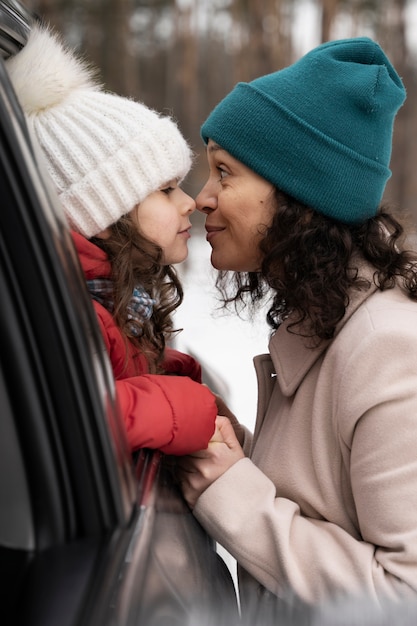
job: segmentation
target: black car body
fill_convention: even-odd
[[[36,144],[32,140],[3,63],[0,58],[0,363],[0,620],[6,626],[176,625],[233,624],[237,614],[233,583],[211,540],[197,523],[174,485],[171,462],[157,452],[141,451],[133,462],[129,453],[119,411],[112,374],[74,246],[58,201],[44,172]],[[16,33],[0,11],[0,45],[11,43],[4,56],[15,53],[24,43],[25,29],[30,20],[16,2],[1,2],[2,9],[11,7]]]

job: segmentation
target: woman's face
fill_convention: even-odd
[[[262,261],[259,245],[267,227],[271,224],[274,211],[273,193],[274,189],[273,185],[258,175],[211,140],[208,141],[207,154],[209,169],[209,178],[196,199],[197,209],[206,214],[205,226],[207,233],[207,240],[212,247],[211,262],[217,270],[230,270],[240,272],[258,272]]]
[[[132,211],[132,215],[137,224],[140,231],[146,238],[160,246],[163,251],[163,264],[175,264],[184,261],[188,254],[188,243],[191,225],[189,217],[196,208],[195,201],[178,186],[177,181],[173,180],[169,182],[159,190],[150,194]]]

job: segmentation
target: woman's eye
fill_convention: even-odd
[[[161,189],[162,192],[168,195],[173,191],[174,191],[174,187],[170,186]]]
[[[221,181],[228,176],[228,174],[223,168],[219,167],[217,169],[219,173],[219,180]]]

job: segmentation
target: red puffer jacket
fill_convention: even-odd
[[[119,402],[124,420],[131,449],[146,448],[158,449],[167,454],[182,455],[206,448],[214,430],[214,424],[217,413],[215,397],[201,382],[201,367],[192,357],[167,347],[163,366],[168,375],[150,375],[145,357],[129,342],[129,358],[126,365],[126,344],[109,311],[93,299],[94,307],[112,365]],[[105,253],[78,233],[72,232],[73,238],[86,279],[108,278],[110,274],[110,266]]]

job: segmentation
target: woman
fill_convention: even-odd
[[[45,163],[69,223],[115,377],[118,398],[131,450],[150,448],[174,455],[186,454],[206,446],[214,431],[217,412],[215,396],[201,382],[201,367],[192,357],[171,349],[166,345],[174,332],[172,314],[182,301],[182,288],[173,266],[187,258],[191,224],[189,218],[195,208],[195,201],[179,187],[192,165],[192,152],[173,119],[161,116],[141,103],[106,92],[95,81],[90,67],[67,48],[53,31],[38,24],[33,27],[25,47],[5,63],[30,127],[42,151]]]
[[[201,128],[209,164],[209,178],[197,198],[197,208],[206,214],[207,239],[212,248],[211,262],[220,272],[218,281],[226,303],[255,305],[265,296],[269,297],[270,354],[254,358],[259,384],[258,412],[254,435],[234,430],[226,417],[218,418],[216,432],[207,449],[183,459],[180,479],[185,496],[202,526],[238,560],[242,614],[252,626],[276,611],[276,599],[296,598],[312,606],[336,598],[360,594],[377,604],[387,598],[399,599],[417,591],[417,267],[415,257],[401,247],[402,226],[380,203],[389,173],[393,120],[406,95],[402,82],[379,45],[365,37],[322,44],[288,68],[235,87],[213,111]]]

